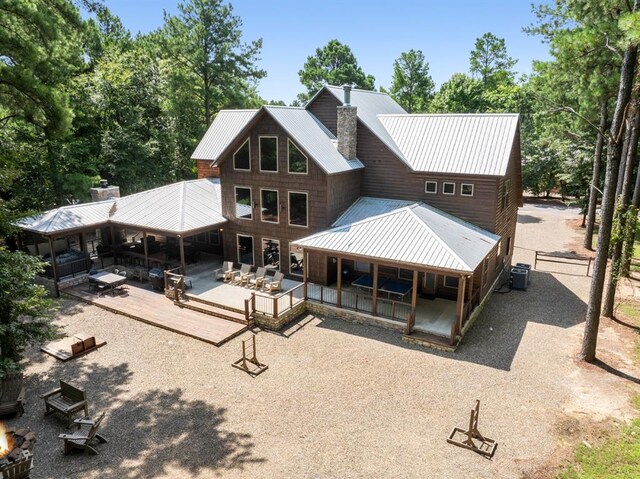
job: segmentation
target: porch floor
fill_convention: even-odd
[[[170,299],[165,297],[161,292],[152,290],[150,283],[140,283],[133,281],[126,281],[129,288],[129,295],[118,295],[112,296],[108,294],[101,296],[89,291],[87,282],[64,290],[64,293],[81,300],[116,313],[121,314],[146,323],[201,340],[218,346],[247,330],[246,325],[227,320],[176,306]]]

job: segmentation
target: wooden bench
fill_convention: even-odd
[[[66,417],[67,421],[67,427],[70,427],[73,422],[72,416],[83,409],[85,417],[88,417],[88,404],[85,391],[84,391],[69,384],[64,381],[60,380],[60,387],[53,390],[41,396],[45,401],[46,410],[45,416],[58,413]]]

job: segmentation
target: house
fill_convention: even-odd
[[[435,335],[456,342],[511,260],[518,207],[522,204],[519,117],[514,114],[434,115],[408,114],[385,93],[324,86],[304,108],[265,106],[256,110],[221,110],[191,157],[197,161],[201,178],[211,175],[220,177],[222,215],[227,219],[223,235],[225,259],[282,271],[305,282],[305,299],[334,308],[400,322],[406,335],[422,330],[428,339]],[[429,298],[438,314],[421,313],[418,298]]]

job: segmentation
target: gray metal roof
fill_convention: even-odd
[[[404,156],[413,170],[427,172],[498,176],[503,176],[506,172],[519,118],[518,114],[447,114],[445,115],[379,115],[378,118]]]
[[[351,170],[365,167],[358,159],[349,161],[337,151],[336,138],[315,116],[303,108],[272,106],[263,107],[286,132],[293,141],[310,155],[327,174],[333,174]]]
[[[16,222],[16,226],[28,231],[48,235],[60,232],[85,228],[102,224],[108,220],[109,212],[114,202],[114,198],[98,202],[65,206],[50,210],[38,215],[33,216],[20,219]]]
[[[219,179],[202,179],[176,183],[124,197],[117,200],[111,213],[110,220],[115,223],[142,229],[167,231],[172,233],[181,234],[227,222],[221,211],[221,191]]]
[[[415,202],[402,200],[376,198],[370,197],[360,197],[330,226],[334,227],[343,226],[375,216],[391,212],[399,208],[415,204]]]
[[[353,255],[374,260],[379,259],[401,263],[406,265],[469,273],[473,272],[495,246],[500,238],[495,235],[423,203],[415,203],[383,214],[374,216],[312,235],[294,242],[295,245],[314,250],[327,251]],[[378,211],[382,206],[366,199],[366,203],[372,204],[371,211]],[[383,202],[389,200],[377,200]]]
[[[408,114],[405,110],[391,98],[388,94],[372,91],[352,89],[350,104],[357,107],[357,116],[397,157],[408,164],[402,152],[394,142],[392,137],[379,120],[378,115],[383,114]],[[330,92],[342,103],[344,99],[344,92],[342,87],[328,85],[324,87]]]
[[[193,153],[190,159],[215,161],[223,151],[236,137],[256,114],[258,110],[221,110],[217,115]]]
[[[220,179],[201,179],[176,183],[131,195],[93,203],[66,206],[51,210],[37,216],[19,220],[16,224],[23,229],[47,235],[107,224],[111,222],[121,225],[144,230],[156,230],[176,234],[182,234],[215,226],[227,222],[222,215]]]

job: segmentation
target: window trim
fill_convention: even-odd
[[[266,237],[262,237],[261,240],[261,246],[262,266],[266,268],[268,267],[265,263],[264,258],[264,244],[265,240],[274,241],[272,242],[277,242],[278,246],[278,249],[280,257],[278,264],[278,268],[269,268],[269,269],[280,272],[281,270],[282,257],[281,248],[281,242],[279,239]]]
[[[260,218],[261,222],[273,224],[279,224],[280,207],[279,198],[279,189],[264,188],[260,188]],[[262,192],[264,191],[272,191],[276,192],[277,196],[276,203],[276,212],[277,220],[273,221],[263,220],[263,199]]]
[[[250,234],[245,234],[237,233],[236,236],[236,255],[238,262],[238,264],[246,264],[248,263],[243,263],[240,261],[239,238],[242,237],[250,237],[252,240],[252,256],[253,262],[249,265],[251,266],[255,266],[255,247],[254,236]]]
[[[309,158],[302,152],[301,148],[296,145],[291,139],[292,138],[287,137],[287,173],[294,175],[309,175]],[[290,144],[293,144],[294,146],[306,160],[306,170],[304,173],[296,172],[292,172],[290,166]]]
[[[287,221],[289,226],[300,228],[309,228],[309,193],[303,191],[287,190],[287,204],[288,208],[287,215]],[[297,225],[291,223],[291,204],[290,197],[291,193],[300,194],[304,194],[306,197],[306,225]]]
[[[443,288],[451,289],[453,290],[457,290],[460,286],[460,278],[456,276],[442,275],[443,280],[442,283]],[[447,285],[447,278],[452,278],[457,279],[458,283],[456,286],[451,286]]]
[[[444,182],[443,180],[442,185],[442,194],[451,196],[455,195],[456,187],[456,183],[454,182]],[[452,185],[453,186],[453,190],[451,193],[447,193],[444,188],[448,185]]]
[[[250,137],[247,137],[247,138],[234,152],[232,156],[233,166],[233,170],[235,171],[250,172],[251,170],[251,146]],[[248,169],[236,168],[235,159],[236,154],[243,148],[245,144],[247,144],[248,142],[249,150],[249,167]]]
[[[279,156],[278,152],[279,144],[279,140],[277,135],[260,135],[258,138],[259,156],[258,160],[259,164],[259,171],[263,173],[279,173]],[[262,163],[261,140],[264,138],[275,138],[276,142],[276,170],[266,170],[262,169]]]
[[[425,180],[425,193],[428,194],[437,194],[438,192],[438,181]],[[435,185],[435,187],[434,191],[428,191],[427,188],[427,184],[431,184]]]
[[[253,197],[252,188],[249,186],[234,185],[234,218],[241,220],[253,221]],[[250,192],[250,205],[249,203],[251,213],[251,217],[247,218],[239,217],[237,214],[237,189],[239,188],[248,189]]]
[[[468,197],[472,197],[474,196],[475,188],[473,183],[461,183],[460,194],[462,196]],[[464,191],[464,187],[466,186],[470,186],[471,188],[471,193],[469,194],[465,194]]]
[[[294,252],[292,246],[292,242],[294,241],[289,241],[288,243],[289,247],[288,254],[289,274],[293,275],[294,276],[304,277],[304,267],[306,266],[304,263],[304,254],[302,253]],[[293,272],[291,268],[292,267],[291,260],[291,255],[295,253],[296,254],[302,254],[303,256],[302,261],[303,259],[303,272],[301,273],[297,272]],[[282,257],[282,252],[281,254],[281,259]]]

